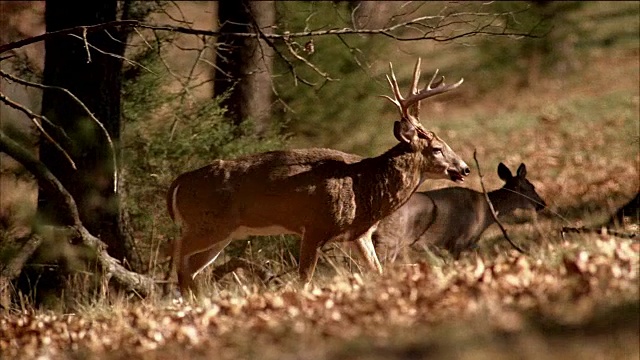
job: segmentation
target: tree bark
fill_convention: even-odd
[[[121,261],[127,256],[121,234],[119,200],[114,188],[113,174],[116,166],[113,162],[112,153],[105,135],[80,106],[70,100],[66,94],[55,90],[44,90],[41,113],[64,129],[73,145],[69,152],[76,162],[78,170],[73,170],[56,149],[47,140],[42,140],[40,146],[40,159],[70,192],[77,202],[81,220],[90,232],[97,235],[108,246],[110,254]],[[64,87],[76,95],[96,116],[103,123],[113,140],[117,141],[120,134],[120,97],[122,61],[116,57],[99,52],[92,45],[104,52],[122,56],[124,52],[124,35],[115,30],[86,33],[86,42],[79,38],[70,36],[50,38],[45,41],[45,57],[44,84]],[[98,24],[116,19],[116,1],[87,1],[74,4],[72,10],[65,2],[47,1],[45,13],[46,28],[48,32],[76,26]],[[38,213],[47,224],[67,225],[71,223],[69,215],[64,211],[65,207],[58,195],[40,191],[38,201]]]
[[[274,52],[264,41],[252,38],[240,38],[223,34],[233,32],[255,32],[272,33],[272,27],[275,23],[275,1],[222,1],[218,3],[219,8],[218,13],[221,35],[218,40],[225,50],[219,49],[216,62],[218,69],[215,74],[214,89],[214,96],[228,95],[222,103],[236,125],[248,119],[253,119],[258,132],[266,130],[269,124],[272,96],[271,77]]]

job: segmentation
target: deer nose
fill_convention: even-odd
[[[468,166],[464,165],[462,166],[462,170],[461,172],[463,176],[466,176],[470,174],[470,170]]]

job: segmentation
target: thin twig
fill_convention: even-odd
[[[68,153],[63,149],[61,145],[56,142],[45,130],[42,126],[41,121],[46,121],[44,122],[50,123],[50,121],[43,116],[36,114],[27,108],[16,102],[15,102],[7,97],[2,93],[0,93],[0,101],[4,103],[10,107],[15,109],[23,113],[34,123],[37,128],[49,142],[51,142],[64,156],[69,162],[71,166],[74,170],[77,170],[75,163]]]
[[[261,31],[257,25],[254,28],[258,29],[258,34],[265,42],[268,46],[272,48],[276,55],[278,55],[285,63],[289,69],[290,72],[293,76],[294,83],[294,87],[297,87],[299,81],[304,84],[313,87],[314,85],[305,79],[299,76],[296,71],[294,66],[290,60],[282,53],[271,39],[267,36],[272,34],[267,34]],[[286,42],[288,38],[284,37]]]
[[[119,55],[109,52],[103,50],[99,48],[94,45],[85,42],[85,46],[93,49],[104,55],[113,57],[120,60],[124,61],[130,64],[131,65],[135,65],[140,67],[155,75],[157,75],[156,73],[151,70],[140,63],[129,59],[123,56]],[[70,36],[80,39],[82,39],[82,38],[74,34],[70,34]],[[92,61],[89,57],[88,62]]]
[[[196,68],[199,64],[205,52],[209,47],[206,42],[206,38],[203,38],[202,41],[204,45],[197,53],[197,57],[190,68],[188,75],[187,75],[185,83],[180,95],[180,101],[179,99],[180,104],[184,104],[186,95],[192,95],[190,91],[190,83],[192,82],[193,78]]]
[[[91,63],[91,54],[89,48],[89,44],[87,38],[87,30],[88,29],[84,28],[82,33],[82,37],[84,44],[85,50],[87,54],[87,63]]]
[[[182,86],[183,90],[191,97],[195,97],[189,90],[188,85],[182,78],[179,74],[175,73],[162,54],[162,47],[163,39],[160,38],[156,32],[153,32],[156,43],[156,51],[159,59],[167,72]]]
[[[284,41],[285,44],[290,53],[296,58],[304,63],[313,70],[325,79],[325,81],[335,81],[336,79],[331,78],[328,73],[322,71],[312,63],[303,57],[298,54],[296,50],[292,48],[292,43],[289,38],[285,38]],[[261,39],[275,51],[277,50],[275,45],[270,40],[268,35],[272,34],[263,32],[259,26],[254,18],[252,18],[252,25],[254,29]],[[261,48],[260,42],[258,42],[258,46]]]
[[[327,81],[335,81],[338,79],[334,79],[329,76],[329,74],[324,72],[317,67],[312,63],[303,57],[299,55],[295,49],[293,49],[291,41],[284,41],[285,44],[291,55],[292,55],[296,58],[301,61],[321,76]]]
[[[115,147],[108,131],[104,125],[97,118],[85,104],[76,96],[72,92],[65,88],[56,86],[45,85],[29,81],[19,78],[0,70],[0,76],[25,86],[29,86],[41,89],[49,89],[61,91],[68,95],[71,99],[77,103],[101,129],[107,139],[112,155],[112,159],[114,166],[114,172],[113,176],[114,180],[114,192],[117,192],[118,180],[118,170]],[[57,125],[53,124],[47,119],[47,122],[57,127]]]
[[[483,175],[481,171],[479,163],[477,159],[476,153],[476,149],[474,149],[473,157],[477,168],[480,181],[485,200],[489,206],[491,214],[494,220],[498,225],[503,234],[504,238],[509,242],[514,249],[523,254],[527,254],[527,252],[522,249],[511,240],[507,233],[507,231],[503,225],[499,220],[496,212],[491,201],[490,200],[483,181]]]

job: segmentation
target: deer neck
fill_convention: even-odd
[[[362,185],[360,189],[363,196],[361,206],[369,207],[369,211],[376,217],[385,217],[406,203],[419,186],[423,180],[421,176],[423,164],[422,154],[414,152],[404,144],[398,144],[380,156],[363,160],[361,164],[366,170],[361,172]]]
[[[518,195],[504,188],[499,189],[495,190],[488,193],[489,198],[493,206],[499,217],[513,212],[516,208],[516,202],[514,197]]]

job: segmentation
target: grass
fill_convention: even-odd
[[[78,304],[72,314],[31,309],[28,303],[0,314],[0,353],[10,358],[157,359],[188,358],[335,359],[406,359],[410,358],[519,359],[637,359],[640,355],[640,289],[640,242],[603,235],[585,234],[559,235],[560,226],[598,224],[639,190],[640,92],[638,18],[627,14],[639,11],[637,3],[588,2],[576,16],[585,18],[581,26],[598,32],[577,41],[581,69],[561,76],[542,76],[525,88],[512,81],[491,83],[491,75],[470,72],[479,59],[477,46],[442,45],[428,55],[450,78],[463,69],[465,81],[459,96],[440,98],[424,108],[424,122],[471,164],[476,149],[488,190],[502,185],[495,172],[499,161],[514,169],[521,161],[527,164],[528,176],[550,207],[533,218],[528,212],[505,224],[513,240],[530,250],[526,257],[510,249],[495,226],[486,231],[478,251],[467,253],[458,262],[446,257],[435,262],[418,256],[414,265],[389,265],[382,276],[359,272],[357,265],[327,250],[310,287],[300,286],[293,271],[266,285],[242,269],[211,285],[207,272],[198,278],[207,296],[192,304],[157,297],[141,300],[105,290],[106,296],[95,302]],[[397,116],[389,106],[371,106],[375,116],[366,117],[356,129],[346,127],[337,132],[356,134],[331,140],[334,147],[367,155],[378,154],[395,143],[390,131],[381,133],[378,119],[392,119]],[[245,256],[278,274],[295,266],[295,249],[277,243],[277,257],[268,259],[260,252],[267,240],[253,240]],[[412,65],[414,54],[432,49],[413,49],[393,62]],[[318,138],[298,137],[297,146],[322,146]],[[425,184],[424,189],[452,186],[448,181],[435,181]],[[479,179],[473,175],[463,186],[480,189]]]

